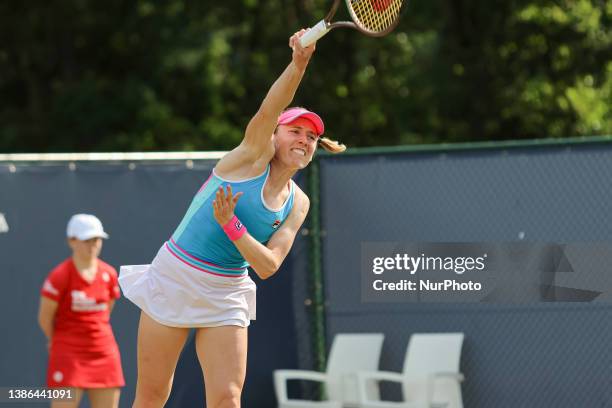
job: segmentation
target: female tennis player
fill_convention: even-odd
[[[293,51],[291,62],[272,86],[254,117],[250,120],[241,143],[218,162],[211,175],[195,196],[186,214],[169,241],[164,244],[150,265],[122,266],[119,280],[125,296],[142,309],[138,335],[138,378],[134,407],[162,407],[168,399],[177,362],[190,328],[197,328],[195,343],[206,386],[206,405],[210,408],[240,408],[240,400],[246,369],[247,345],[247,326],[255,317],[255,284],[248,276],[247,267],[251,267],[260,278],[266,279],[275,274],[292,246],[296,233],[304,221],[309,208],[309,199],[290,178],[310,163],[318,145],[332,152],[344,152],[344,146],[321,136],[324,131],[323,120],[315,113],[299,107],[282,111],[291,102],[315,49],[314,45],[304,48],[298,42],[305,29],[291,36],[289,44]]]

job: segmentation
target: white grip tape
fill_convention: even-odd
[[[325,21],[326,20],[322,20],[307,31],[300,39],[300,43],[302,47],[306,47],[310,45],[322,37],[330,31],[330,29]]]

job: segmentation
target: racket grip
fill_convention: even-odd
[[[307,31],[300,39],[300,43],[302,47],[306,47],[310,45],[315,42],[329,32],[330,30],[326,21],[322,20]]]

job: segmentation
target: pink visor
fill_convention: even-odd
[[[276,124],[283,125],[287,125],[299,118],[302,117],[312,122],[315,127],[317,134],[317,136],[321,136],[324,132],[324,124],[320,116],[315,113],[299,107],[294,107],[296,108],[291,108],[283,112],[279,117]]]

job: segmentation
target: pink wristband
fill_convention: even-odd
[[[247,231],[246,227],[242,224],[238,218],[234,214],[234,216],[228,223],[223,226],[224,231],[230,240],[234,241],[238,239],[244,235]]]

